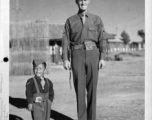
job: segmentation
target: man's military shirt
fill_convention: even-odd
[[[41,93],[45,93],[49,92],[49,98],[53,103],[54,96],[53,83],[48,79],[47,78],[49,85],[49,87],[46,80],[46,78],[44,78],[45,82],[45,85],[43,90],[40,81],[41,83],[41,79],[39,77],[35,76],[36,80],[37,81],[40,92]],[[35,83],[34,85],[34,81],[33,78],[31,78],[27,80],[26,87],[26,96],[28,103],[29,104],[33,102],[33,94],[37,93]]]
[[[97,45],[101,54],[100,59],[104,59],[105,55],[106,46],[105,45],[103,41],[104,27],[100,17],[92,14],[88,12],[86,12],[85,15],[85,23],[83,24],[81,16],[83,15],[79,13],[67,19],[64,30],[63,35],[62,47],[63,51],[63,61],[68,60],[68,51],[70,48],[70,46],[73,46],[81,44],[85,41],[94,41]]]

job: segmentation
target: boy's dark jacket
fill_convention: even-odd
[[[35,76],[36,80],[37,81],[40,92],[41,93],[47,93],[49,90],[49,98],[51,101],[52,102],[53,102],[54,96],[53,84],[52,83],[49,79],[45,78],[44,77],[45,81],[45,85],[43,90],[40,83],[41,81],[41,79],[39,77]],[[37,92],[36,89],[33,78],[31,78],[27,80],[26,87],[26,97],[29,105],[30,104],[31,104],[33,100],[33,94],[35,94]],[[46,80],[48,80],[49,86],[48,85]]]

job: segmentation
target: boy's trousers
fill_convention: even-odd
[[[38,87],[38,85],[35,78],[33,78],[34,82],[36,87],[37,93],[34,94],[33,97],[33,110],[31,114],[32,114],[32,119],[35,120],[50,120],[51,105],[51,101],[49,99],[49,92],[45,93],[40,93],[40,91]],[[42,99],[42,101],[40,103],[34,102],[35,101],[37,97],[41,97]],[[47,83],[49,86],[48,80]]]

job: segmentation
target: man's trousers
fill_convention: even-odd
[[[71,63],[73,74],[73,78],[76,95],[77,100],[77,104],[78,120],[96,120],[96,95],[98,76],[98,72],[99,56],[99,52],[98,48],[94,47],[93,46],[93,50],[87,50],[83,49],[73,50],[71,52]],[[86,101],[86,97],[87,99],[87,104]]]

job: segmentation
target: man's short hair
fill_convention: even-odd
[[[75,0],[76,4],[78,0]]]

